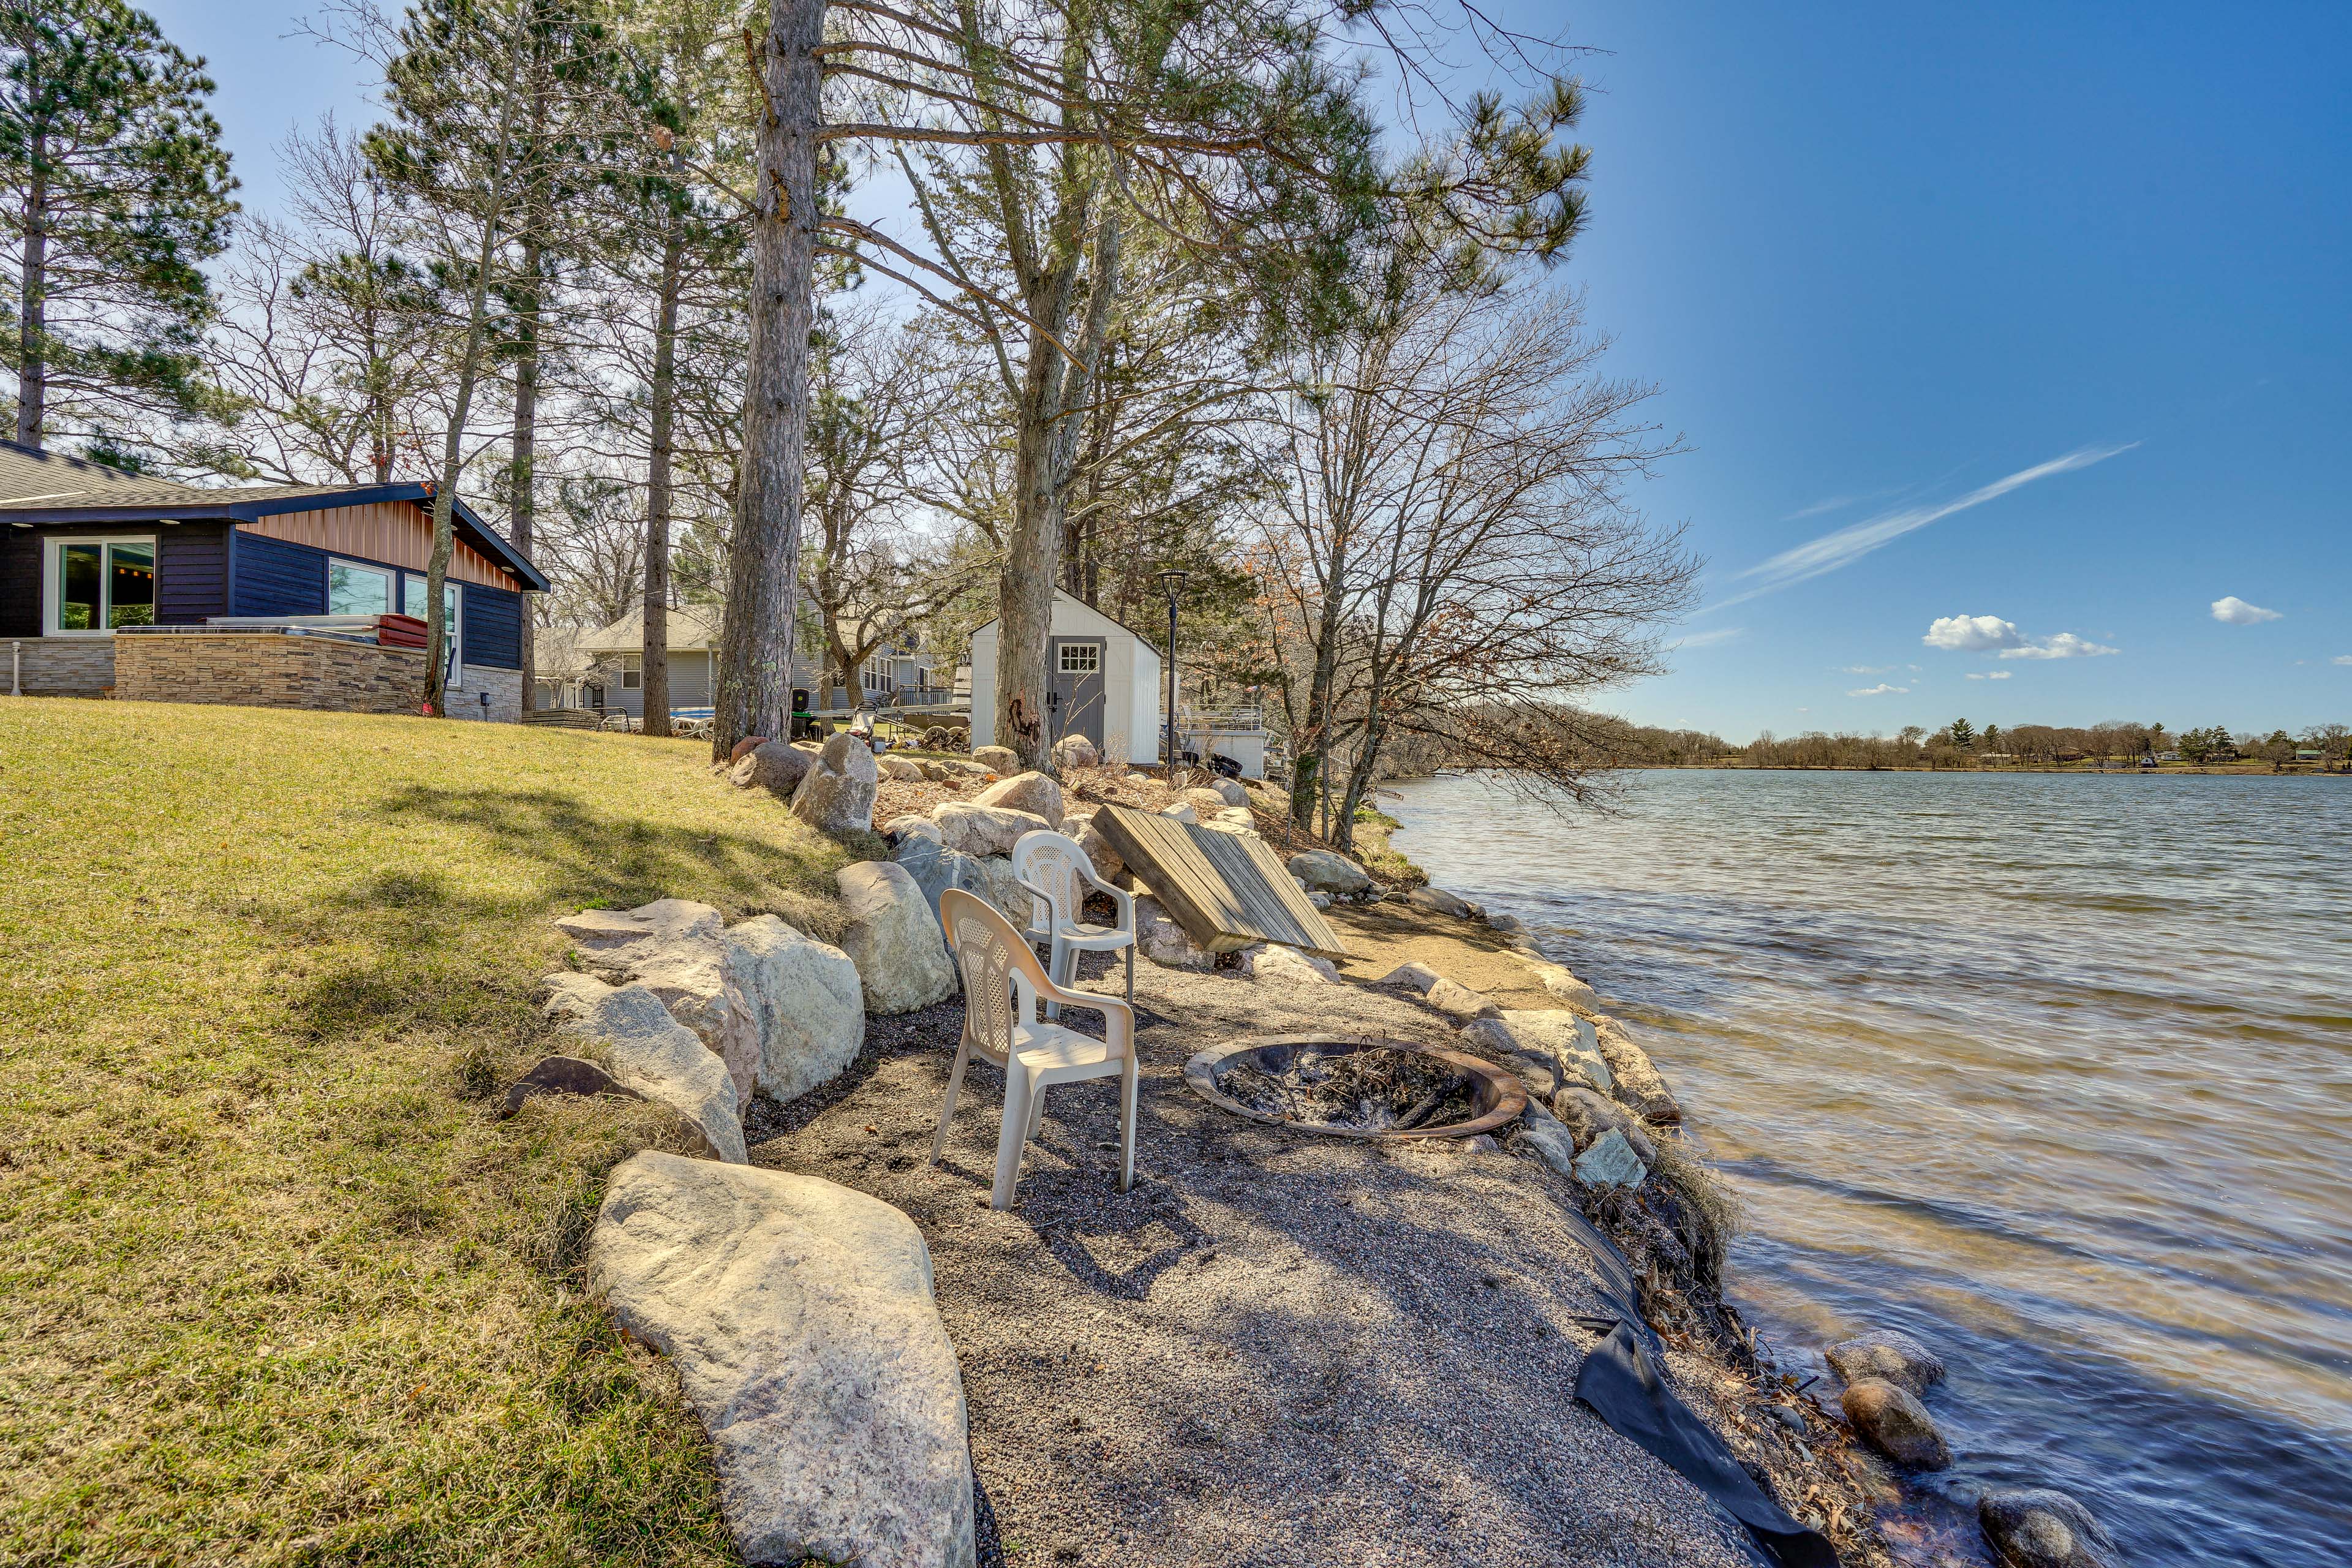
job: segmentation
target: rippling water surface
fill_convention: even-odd
[[[1475,776],[1403,785],[1396,845],[1441,884],[1528,921],[1546,947],[1636,1021],[1703,1142],[1742,1189],[1751,1230],[1735,1251],[1735,1295],[1784,1356],[1871,1323],[1906,1328],[1944,1352],[1953,1374],[1929,1401],[1959,1460],[1922,1505],[1927,1524],[1967,1542],[1966,1509],[1982,1482],[2058,1484],[2115,1528],[2134,1563],[2352,1564],[2352,784],[2323,778],[1685,772],[1637,774],[1619,817],[1557,819]]]

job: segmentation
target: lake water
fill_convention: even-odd
[[[1906,1521],[1941,1549],[1974,1555],[1974,1489],[1986,1482],[2061,1486],[2110,1523],[2133,1563],[2341,1568],[2352,1560],[2352,793],[2332,779],[1683,771],[1633,774],[1618,816],[1559,819],[1474,776],[1402,785],[1396,845],[1442,885],[1530,922],[1547,951],[1594,984],[1645,1041],[1706,1151],[1741,1190],[1751,1228],[1734,1251],[1734,1295],[1776,1351],[1790,1361],[1864,1325],[1901,1327],[1939,1350],[1952,1372],[1928,1403],[1958,1457]]]

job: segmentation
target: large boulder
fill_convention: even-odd
[[[1019,770],[1019,755],[1010,748],[997,745],[984,745],[973,749],[971,754],[972,762],[981,768],[992,773],[1009,775]]]
[[[818,831],[832,833],[870,831],[879,776],[875,756],[864,740],[845,731],[829,738],[793,797],[792,813]]]
[[[945,999],[957,991],[956,974],[941,939],[941,926],[916,879],[898,863],[868,861],[844,867],[835,876],[849,921],[841,942],[856,967],[868,1012],[886,1015],[908,1012]]]
[[[1574,1178],[1574,1163],[1579,1152],[1572,1133],[1545,1109],[1540,1101],[1531,1100],[1524,1115],[1518,1140],[1541,1161],[1560,1175]]]
[[[1115,881],[1126,868],[1124,859],[1095,825],[1097,807],[1087,807],[1072,812],[1063,819],[1059,831],[1077,843],[1087,857],[1096,875],[1106,881]]]
[[[739,787],[763,787],[789,800],[816,761],[816,752],[783,741],[772,740],[761,742],[736,758],[730,771],[730,781]]]
[[[1405,901],[1412,909],[1462,920],[1473,919],[1479,910],[1477,906],[1452,892],[1433,887],[1423,886],[1412,889],[1406,895]]]
[[[722,1514],[745,1563],[855,1562],[867,1568],[972,1568],[977,1557],[965,1398],[957,1357],[935,1307],[929,1252],[913,1221],[884,1202],[818,1178],[776,1171],[720,1166],[646,1151],[613,1171],[589,1246],[588,1283],[623,1328],[668,1357],[711,1442]]]
[[[1064,796],[1058,783],[1041,772],[1028,772],[1011,776],[986,787],[972,797],[972,804],[985,807],[1002,807],[1032,814],[1050,824],[1060,823],[1064,815]]]
[[[915,760],[882,752],[874,758],[879,777],[899,782],[924,782],[926,778],[924,771]]]
[[[2121,1568],[2122,1552],[2108,1531],[2079,1501],[2061,1490],[2038,1489],[1993,1489],[1979,1496],[1978,1511],[1980,1527],[1998,1557],[2016,1568]]]
[[[1066,735],[1052,748],[1056,768],[1066,771],[1092,768],[1100,765],[1101,755],[1095,744],[1083,735]]]
[[[1570,1084],[1556,1091],[1551,1102],[1553,1112],[1573,1134],[1580,1149],[1587,1148],[1612,1131],[1619,1132],[1645,1166],[1655,1163],[1657,1153],[1648,1133],[1637,1120],[1616,1102],[1580,1084]]]
[[[1199,946],[1154,896],[1147,893],[1136,896],[1134,903],[1138,951],[1143,958],[1165,967],[1205,971],[1214,966],[1214,955]]]
[[[605,1096],[643,1100],[644,1095],[618,1082],[605,1068],[582,1058],[555,1055],[542,1059],[508,1089],[499,1114],[501,1121],[514,1117],[528,1100],[544,1097],[591,1097]]]
[[[1249,792],[1240,781],[1217,776],[1207,787],[1218,795],[1227,806],[1244,807],[1250,805]]]
[[[1647,1175],[1647,1167],[1622,1132],[1612,1129],[1578,1154],[1571,1167],[1574,1177],[1586,1185],[1604,1189],[1618,1187],[1638,1188]]]
[[[1931,1470],[1948,1468],[1953,1461],[1951,1452],[1924,1406],[1911,1392],[1881,1379],[1868,1379],[1848,1385],[1840,1401],[1847,1420],[1867,1442],[1898,1463],[1914,1469]]]
[[[1445,977],[1420,962],[1409,962],[1391,970],[1373,983],[1378,986],[1407,991],[1416,994],[1425,995]]]
[[[1159,814],[1190,825],[1198,825],[1200,821],[1199,810],[1191,803],[1180,801],[1161,808]]]
[[[1892,1383],[1919,1395],[1946,1377],[1946,1367],[1940,1358],[1918,1340],[1898,1330],[1874,1329],[1829,1347],[1823,1357],[1841,1380],[1850,1384],[1874,1378]]]
[[[958,888],[984,897],[985,881],[979,861],[971,856],[944,847],[937,837],[909,834],[897,844],[890,858],[914,879],[924,897],[944,950],[947,935],[940,914],[941,896],[949,888]]]
[[[640,983],[659,997],[675,1019],[688,1028],[722,1061],[737,1089],[738,1108],[748,1102],[757,1084],[761,1048],[758,1021],[729,967],[723,919],[712,905],[667,898],[627,911],[588,910],[556,921],[557,929],[573,942],[588,970],[612,984]]]
[[[1493,1016],[1497,1010],[1491,999],[1485,994],[1448,978],[1439,977],[1422,994],[1429,1005],[1459,1022]]]
[[[1651,1058],[1617,1019],[1596,1014],[1589,1019],[1595,1048],[1607,1066],[1611,1082],[1603,1087],[1640,1112],[1646,1121],[1662,1124],[1677,1124],[1683,1120],[1680,1108]]]
[[[1179,802],[1192,805],[1197,813],[1204,816],[1210,816],[1230,805],[1239,805],[1246,802],[1229,800],[1222,791],[1205,786],[1185,788],[1177,797]]]
[[[1008,855],[1022,836],[1031,831],[1049,828],[1059,820],[1058,812],[1053,820],[1026,811],[962,801],[948,801],[931,813],[945,847],[979,857]]]
[[[896,842],[911,834],[926,837],[935,843],[943,843],[943,836],[938,825],[929,817],[908,814],[894,818],[884,825],[880,831],[887,837]]]
[[[1028,930],[1033,921],[1042,923],[1045,913],[1034,894],[1020,882],[1009,856],[996,855],[974,858],[980,882],[972,890],[1007,917],[1017,929]]]
[[[757,1089],[776,1101],[789,1101],[833,1079],[850,1065],[864,1044],[866,1018],[859,968],[842,950],[812,938],[772,914],[743,921],[726,931],[729,964],[756,1018],[761,1045],[757,1071]]]
[[[1598,994],[1591,986],[1577,977],[1564,966],[1540,958],[1529,957],[1527,961],[1540,983],[1549,993],[1575,1010],[1588,1013],[1597,1010],[1599,1004]]]
[[[1290,872],[1306,883],[1309,890],[1345,895],[1362,893],[1372,886],[1371,878],[1360,866],[1342,856],[1329,850],[1309,850],[1293,857],[1288,863]]]
[[[1328,960],[1283,944],[1259,943],[1242,951],[1244,970],[1253,979],[1276,981],[1291,984],[1323,985],[1339,983],[1338,968]]]
[[[542,1012],[570,1034],[604,1047],[606,1068],[616,1081],[647,1099],[671,1106],[713,1159],[741,1165],[747,1158],[734,1085],[724,1064],[690,1030],[672,1017],[661,999],[645,985],[634,983],[615,987],[590,975],[566,972],[544,979]]]
[[[1489,1049],[1519,1074],[1538,1100],[1547,1101],[1560,1089],[1577,1080],[1605,1093],[1610,1088],[1610,1071],[1591,1043],[1591,1026],[1563,1011],[1503,1010],[1492,1016],[1475,1020],[1464,1028],[1464,1038]]]

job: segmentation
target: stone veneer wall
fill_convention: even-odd
[[[469,665],[462,666],[462,688],[450,691],[448,707],[453,719],[480,719],[485,715],[478,694],[487,689],[491,697],[487,717],[495,722],[520,722],[521,718],[521,676],[520,670]]]
[[[12,669],[24,695],[101,697],[116,683],[114,638],[95,637],[11,639],[14,648],[0,643],[0,661],[13,657],[14,664],[0,662],[0,695],[8,691]]]
[[[425,658],[422,650],[388,647],[275,633],[150,633],[129,634],[116,639],[114,696],[121,700],[194,702],[383,713],[415,713],[421,706]]]

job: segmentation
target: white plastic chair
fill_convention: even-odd
[[[1034,895],[1027,940],[1051,944],[1046,973],[1057,987],[1073,985],[1079,952],[1126,951],[1126,1002],[1133,1004],[1136,933],[1132,895],[1097,877],[1083,847],[1068,837],[1050,830],[1033,830],[1017,840],[1011,856],[1014,876]],[[1084,902],[1089,889],[1109,895],[1117,910],[1111,926],[1090,924],[1083,921]],[[1034,906],[1040,900],[1046,909],[1042,924]],[[1048,1002],[1047,1017],[1058,1016],[1058,1005]]]
[[[1005,1099],[990,1204],[996,1209],[1010,1209],[1024,1145],[1036,1136],[1048,1087],[1115,1075],[1120,1077],[1121,1192],[1132,1186],[1139,1079],[1132,1007],[1108,996],[1066,989],[1053,983],[1019,931],[992,904],[961,889],[942,892],[940,915],[962,973],[966,1001],[963,1029],[945,1093],[930,1158],[939,1163],[970,1058],[976,1054],[1005,1071]],[[1101,1013],[1106,1037],[1097,1039],[1055,1023],[1036,1021],[1041,1000]]]

